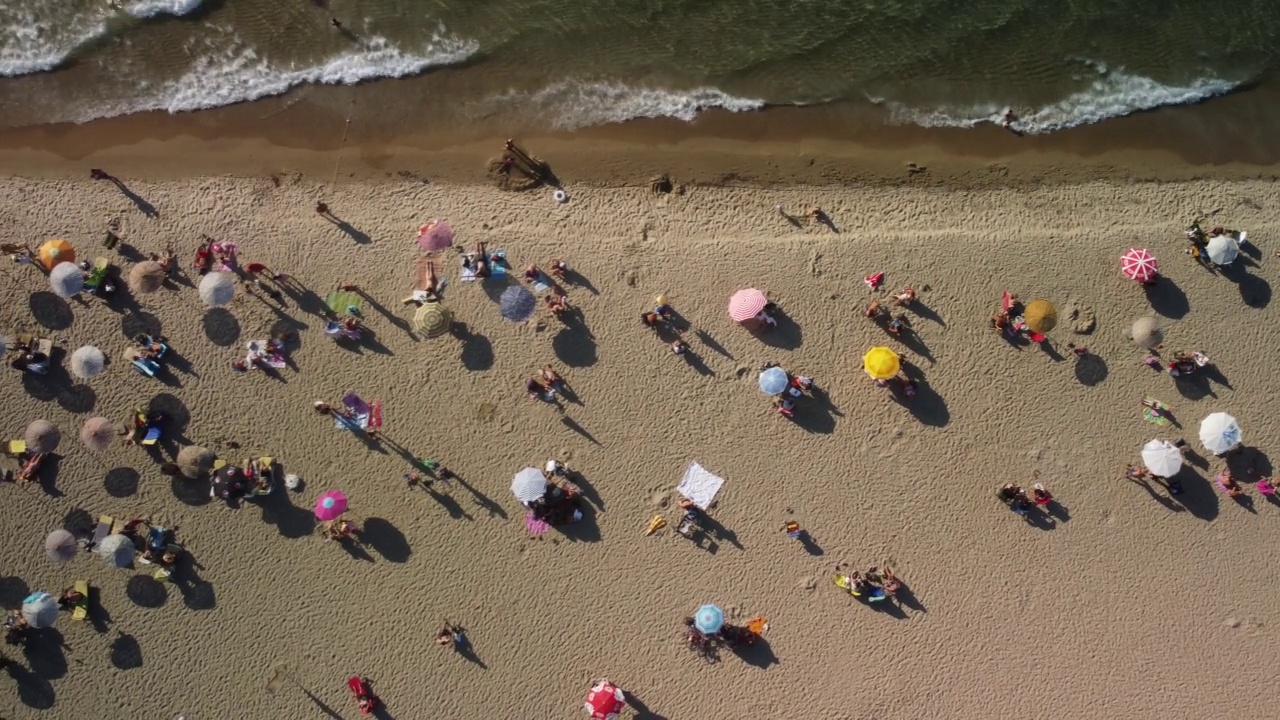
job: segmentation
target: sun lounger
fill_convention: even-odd
[[[83,580],[79,580],[74,583],[74,590],[83,597],[75,604],[72,613],[72,620],[84,621],[88,616],[89,604],[89,586],[87,581]]]
[[[91,293],[97,292],[106,280],[110,269],[108,259],[101,257],[96,258],[89,274],[84,283],[84,288]]]
[[[376,401],[369,404],[368,421],[367,419],[366,430],[376,430],[381,428],[383,424],[382,413],[382,409],[383,403],[380,401]]]
[[[16,458],[26,452],[27,446],[25,440],[18,439],[20,440],[12,440],[5,443],[3,454]]]
[[[36,352],[44,354],[48,358],[52,359],[52,355],[54,347],[54,343],[52,339],[46,338],[40,338],[36,340]]]
[[[155,445],[161,436],[161,431],[159,427],[152,425],[150,425],[145,428],[145,432],[140,440],[140,444],[146,446]]]
[[[95,545],[111,534],[115,520],[111,517],[106,515],[100,517],[94,531],[92,542]]]
[[[151,378],[155,378],[161,366],[154,359],[144,358],[138,358],[133,360],[132,364],[138,371]]]

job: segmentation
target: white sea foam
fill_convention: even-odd
[[[179,16],[187,15],[200,7],[202,0],[134,0],[123,5],[125,12],[136,18],[148,18],[162,15]]]
[[[1182,85],[1166,85],[1148,77],[1129,74],[1094,64],[1098,76],[1093,78],[1088,88],[1074,93],[1060,101],[1030,110],[1014,108],[1017,119],[1012,128],[1028,134],[1042,134],[1098,122],[1160,107],[1195,103],[1233,91],[1241,83],[1214,77],[1203,77]],[[985,122],[1000,123],[1008,106],[991,103],[966,107],[950,107],[926,109],[914,108],[891,101],[884,101],[894,122],[929,127],[972,127]]]
[[[34,2],[30,0],[0,0],[0,76],[15,76],[50,70],[62,64],[75,49],[107,32],[106,20],[112,13],[108,7],[78,14],[70,14],[56,2]]]
[[[684,91],[640,87],[611,82],[561,81],[532,93],[511,91],[489,101],[504,104],[529,104],[536,113],[545,114],[556,129],[569,130],[588,126],[623,122],[639,118],[671,117],[691,122],[701,112],[711,109],[722,109],[734,112],[753,111],[765,106],[764,100],[732,96],[716,88],[702,87]]]

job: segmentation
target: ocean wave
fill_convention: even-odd
[[[536,112],[547,116],[557,130],[569,130],[595,125],[620,123],[639,118],[670,117],[692,122],[704,110],[720,109],[736,112],[757,110],[765,106],[764,100],[732,96],[716,88],[702,87],[684,91],[632,86],[614,82],[595,82],[561,81],[532,93],[511,91],[489,101],[508,105],[515,103],[527,104]]]
[[[131,16],[139,19],[167,15],[179,17],[186,15],[196,10],[202,4],[202,0],[135,0],[123,6],[125,12]]]
[[[105,9],[64,17],[58,14],[60,9],[54,4],[45,5],[27,0],[0,0],[0,27],[6,28],[0,35],[0,76],[16,76],[51,70],[63,64],[78,47],[106,34],[107,30],[106,22],[112,13]]]
[[[1027,134],[1044,134],[1167,106],[1191,104],[1232,92],[1242,83],[1214,77],[1202,77],[1183,85],[1167,85],[1148,77],[1128,74],[1120,70],[1109,70],[1103,65],[1092,65],[1099,72],[1087,89],[1078,91],[1057,102],[1029,110],[1013,109],[1017,116],[1012,128]],[[890,109],[892,121],[901,124],[914,124],[926,127],[973,127],[982,123],[1000,123],[1009,106],[990,103],[960,108],[952,107],[924,109],[911,107],[891,101],[881,101]]]

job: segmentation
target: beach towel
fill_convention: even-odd
[[[1161,426],[1167,424],[1168,420],[1164,413],[1168,411],[1168,406],[1148,395],[1143,402],[1143,415],[1145,420]]]
[[[539,294],[549,292],[552,287],[549,281],[545,275],[541,274],[534,280],[533,287],[534,291]]]
[[[680,494],[692,501],[697,507],[703,510],[707,510],[724,483],[724,479],[708,472],[696,462],[691,462],[686,470],[683,478],[677,489]]]
[[[335,413],[335,428],[341,430],[349,431],[353,432],[357,430],[365,430],[368,425],[368,413],[357,413],[349,415],[344,415],[340,413]]]
[[[362,308],[363,298],[357,293],[337,290],[333,290],[326,296],[326,305],[335,315],[352,314],[359,314]]]
[[[477,274],[475,268],[463,265],[460,269],[459,276],[460,281],[467,282],[471,282],[477,280]]]

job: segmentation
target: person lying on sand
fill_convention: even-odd
[[[884,312],[879,301],[873,301],[864,308],[863,313],[864,317],[877,321],[880,319]]]
[[[528,282],[533,283],[540,279],[543,273],[535,264],[531,263],[523,270],[522,277]]]
[[[568,309],[569,305],[567,296],[557,288],[553,292],[547,295],[545,299],[548,308],[553,315],[558,318],[562,316]]]
[[[443,646],[452,645],[455,649],[462,643],[462,632],[460,627],[452,624],[446,620],[436,635],[436,643]]]
[[[566,263],[559,259],[552,259],[548,265],[550,269],[550,274],[556,279],[562,281],[566,280],[566,275],[568,271],[568,267]]]
[[[1126,467],[1122,477],[1136,482],[1148,480],[1152,477],[1149,471],[1145,468],[1138,467],[1131,464]]]

